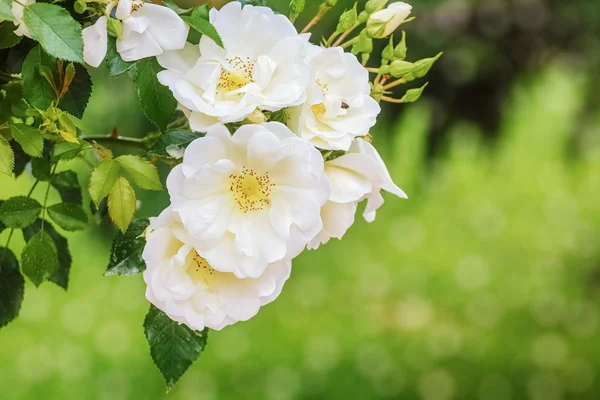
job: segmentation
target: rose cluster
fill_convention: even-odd
[[[280,293],[291,272],[291,261],[305,249],[315,249],[332,238],[341,238],[353,223],[359,201],[367,200],[364,216],[370,223],[383,202],[381,189],[406,199],[404,192],[393,183],[384,163],[370,141],[369,131],[375,124],[381,107],[371,94],[368,72],[355,56],[338,47],[322,47],[309,43],[309,34],[299,34],[289,19],[265,7],[229,3],[219,10],[210,9],[209,20],[223,43],[204,34],[197,45],[186,42],[189,27],[171,9],[134,0],[122,0],[105,6],[108,15],[116,5],[116,18],[101,17],[83,32],[86,63],[98,66],[107,54],[107,34],[117,29],[116,49],[125,61],[155,56],[164,70],[158,73],[158,81],[169,88],[193,131],[207,133],[187,146],[181,163],[170,172],[167,183],[171,204],[159,217],[152,219],[143,256],[147,266],[144,276],[147,286],[146,298],[171,318],[196,330],[220,328],[255,316],[260,307],[274,300]],[[395,2],[379,19],[375,30],[390,29],[389,24],[398,25],[409,15],[411,6]]]

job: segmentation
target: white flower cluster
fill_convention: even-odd
[[[120,49],[140,55],[128,41],[146,36],[159,42],[157,61],[166,69],[157,75],[160,82],[168,86],[188,117],[191,128],[207,135],[192,142],[185,151],[182,162],[172,170],[167,180],[171,204],[159,217],[152,220],[143,256],[147,266],[144,276],[149,300],[173,319],[194,329],[217,329],[253,317],[261,306],[275,300],[291,273],[291,260],[306,248],[315,249],[332,238],[341,238],[353,223],[358,202],[367,199],[364,217],[371,222],[383,202],[382,189],[406,199],[404,192],[393,183],[382,159],[366,138],[380,111],[378,103],[371,97],[368,73],[355,57],[339,48],[323,48],[308,43],[308,35],[299,35],[290,21],[269,9],[232,2],[217,10],[210,10],[210,21],[222,38],[223,48],[204,34],[198,45],[186,44],[172,51],[153,34],[151,24],[141,33],[132,28],[130,39],[123,39]],[[286,109],[287,125],[277,122],[264,122],[265,116]],[[125,23],[147,8],[146,18],[151,18],[149,3],[141,10],[116,14]],[[230,132],[225,124],[244,123],[234,132]]]

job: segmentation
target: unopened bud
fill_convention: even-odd
[[[353,45],[351,50],[352,54],[358,55],[359,54],[370,54],[373,49],[373,44],[372,39],[364,28],[360,33],[357,40]]]
[[[399,44],[395,47],[394,52],[394,57],[398,59],[403,60],[405,59],[407,54],[406,34],[403,30],[402,35],[402,39]]]
[[[376,12],[370,15],[367,21],[367,29],[373,38],[383,38],[392,34],[406,19],[410,14],[412,7],[408,4],[401,2],[396,2],[391,4],[385,9]]]
[[[113,18],[109,18],[107,21],[107,28],[108,34],[118,39],[122,39],[122,25],[121,21],[118,20]]]
[[[414,69],[412,70],[412,74],[417,78],[421,78],[425,76],[429,71],[435,62],[441,57],[443,53],[441,52],[433,58],[428,58],[417,61],[414,65]]]
[[[253,112],[246,117],[246,120],[253,124],[260,124],[264,122],[266,122],[266,117],[260,110],[256,109]]]
[[[384,8],[388,1],[389,0],[368,0],[366,4],[365,5],[365,11],[369,13],[370,14],[380,10]]]
[[[358,18],[357,11],[357,3],[355,3],[353,8],[349,10],[344,11],[340,17],[339,22],[335,31],[340,34],[346,31],[355,27],[357,23]]]
[[[360,24],[364,23],[368,20],[369,14],[369,13],[363,10],[358,16],[358,23]]]
[[[415,64],[406,61],[400,60],[394,60],[390,65],[389,72],[393,77],[398,78],[403,77],[411,72],[415,68]]]
[[[402,103],[412,103],[417,101],[421,96],[428,84],[427,82],[425,85],[420,88],[408,90],[401,100]]]
[[[382,60],[387,63],[387,61],[388,61],[394,58],[394,52],[393,37],[390,37],[388,45],[386,46],[382,52]]]
[[[302,13],[305,7],[305,0],[291,0],[289,5],[290,9],[290,19],[293,23],[297,17]]]
[[[331,7],[334,7],[337,3],[338,0],[326,0],[325,3],[326,4]]]
[[[81,0],[77,0],[74,5],[74,9],[76,13],[81,14],[82,14],[86,11],[87,7],[87,5],[85,1]]]

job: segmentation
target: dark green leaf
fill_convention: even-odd
[[[20,145],[13,141],[11,143],[14,154],[14,173],[16,177],[20,176],[31,159],[31,157],[24,153]]]
[[[67,171],[62,171],[59,173],[54,175],[52,181],[52,185],[56,188],[60,195],[62,200],[67,203],[72,203],[82,205],[82,194],[77,175],[74,171],[69,170]]]
[[[66,142],[61,142],[54,146],[51,158],[51,161],[65,160],[69,160],[74,158],[78,156],[82,149],[81,143],[74,143],[64,141]]]
[[[103,275],[107,276],[118,275],[123,275],[127,276],[137,274],[144,271],[146,267],[141,255],[146,242],[145,238],[142,236],[144,232],[149,225],[149,219],[134,219],[125,233],[118,232],[114,239],[112,244],[110,260],[106,271]]]
[[[31,160],[32,172],[33,176],[37,179],[43,181],[51,181],[51,167],[49,163],[46,159],[42,158],[34,158]]]
[[[37,129],[25,124],[17,124],[15,125],[11,125],[10,128],[13,138],[20,144],[25,153],[33,157],[42,157],[43,143],[44,143],[41,132]]]
[[[88,216],[80,205],[71,203],[61,203],[50,206],[47,210],[48,214],[57,225],[68,231],[74,231],[86,229],[89,223]]]
[[[12,12],[12,0],[0,0],[0,20],[10,21],[14,21],[14,16]]]
[[[147,118],[158,127],[161,131],[165,130],[176,108],[177,103],[168,87],[162,85],[158,80],[157,75],[162,69],[155,58],[147,58],[137,62],[136,67],[135,79],[138,96],[143,110]]]
[[[150,346],[150,350],[152,358],[166,380],[167,386],[167,390],[170,390],[189,367],[200,355],[205,347],[207,342],[208,328],[201,331],[195,331],[183,324],[173,321],[164,313],[152,305],[144,321],[144,326],[146,337]]]
[[[73,19],[69,13],[63,8],[57,5],[40,3],[35,3],[25,8],[24,13],[24,20],[30,32],[33,39],[39,42],[46,51],[53,56],[65,60],[83,63],[83,41],[81,31],[81,25]]]
[[[58,270],[58,255],[56,245],[48,233],[44,231],[40,231],[29,240],[22,252],[21,259],[23,273],[30,279],[35,286],[39,286],[44,281],[50,278]]]
[[[15,163],[15,158],[13,150],[11,146],[7,140],[4,137],[0,136],[0,172],[8,175],[12,175]]]
[[[67,93],[62,98],[58,106],[65,111],[78,118],[82,118],[92,92],[92,81],[90,76],[85,67],[81,65],[75,65],[75,75],[70,85]]]
[[[18,262],[14,254],[8,249],[0,247],[0,328],[6,325],[18,316],[21,306],[24,294],[24,279],[19,270]]]
[[[194,140],[204,136],[204,134],[195,132],[180,130],[166,132],[159,137],[147,154],[149,156],[164,158],[177,159],[182,158],[184,149]]]
[[[41,65],[51,67],[53,59],[42,51],[41,46],[36,46],[28,54],[23,64],[22,75],[23,86],[22,93],[24,98],[31,106],[42,110],[46,110],[56,98],[54,91],[44,77],[39,72]]]
[[[161,190],[163,189],[157,169],[152,163],[139,157],[131,155],[124,155],[117,158],[116,160],[125,171],[130,174],[137,185],[141,188],[147,190]]]
[[[190,16],[181,15],[181,18],[194,29],[197,31],[213,40],[218,46],[223,47],[223,43],[222,40],[214,26],[209,22],[208,17],[208,7],[206,5],[195,8]]]
[[[120,75],[130,70],[135,64],[134,62],[128,62],[124,61],[116,50],[116,38],[109,37],[107,49],[107,54],[105,58],[105,62],[109,72],[109,75],[113,77]]]
[[[116,182],[119,175],[120,166],[115,160],[104,160],[93,170],[90,177],[89,190],[90,198],[96,205],[105,197],[109,194]]]
[[[23,228],[33,223],[40,213],[42,209],[41,204],[36,200],[23,196],[18,196],[7,199],[0,207],[0,220],[7,226],[11,228]]]
[[[6,229],[6,225],[1,221],[0,222],[0,233]],[[1,206],[4,202],[3,200],[0,200],[0,208]]]
[[[60,235],[51,224],[46,221],[44,225],[44,231],[50,235],[56,246],[58,253],[58,260],[59,266],[55,273],[49,278],[49,280],[66,290],[68,289],[69,275],[72,262],[71,255],[69,251],[67,239]],[[37,233],[41,230],[42,221],[38,219],[31,225],[23,229],[23,236],[27,242]]]
[[[22,37],[14,34],[15,26],[12,22],[8,21],[0,24],[0,49],[9,48],[14,46],[21,41]],[[0,4],[0,10],[2,7],[1,2]]]

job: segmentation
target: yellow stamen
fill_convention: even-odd
[[[274,184],[271,183],[268,173],[259,176],[254,170],[243,167],[240,175],[230,174],[230,190],[233,194],[235,200],[242,212],[263,210],[265,206],[270,205],[270,194]]]

